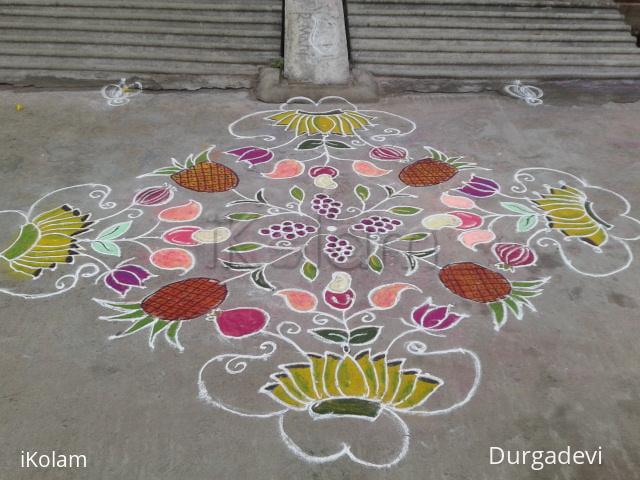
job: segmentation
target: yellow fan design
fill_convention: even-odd
[[[274,382],[263,386],[261,391],[269,395],[279,403],[293,410],[309,410],[312,415],[364,416],[374,418],[385,408],[399,411],[412,409],[422,404],[443,382],[439,379],[415,369],[402,369],[404,360],[387,360],[385,352],[371,357],[369,349],[354,356],[329,353],[323,355],[307,354],[310,362],[282,366],[282,371],[272,375]]]
[[[15,271],[36,279],[44,269],[55,269],[59,263],[72,263],[74,255],[77,255],[80,248],[74,241],[75,237],[87,231],[92,222],[87,221],[90,215],[88,214],[83,215],[80,211],[67,205],[63,205],[38,215],[30,222],[25,224],[21,227],[16,240],[5,250],[0,253],[0,257],[9,262],[10,267]]]
[[[566,185],[559,188],[549,188],[548,193],[541,195],[540,199],[533,201],[537,206],[545,212],[549,227],[561,231],[566,237],[575,237],[598,248],[606,242],[608,235],[605,229],[612,227],[597,216],[593,210],[591,204],[583,192],[575,188]]]

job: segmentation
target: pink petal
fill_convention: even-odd
[[[496,238],[494,233],[489,230],[470,230],[462,233],[458,236],[458,240],[466,247],[476,252],[476,245],[488,243],[492,242]]]
[[[441,323],[431,328],[431,330],[435,330],[439,331],[444,330],[451,328],[457,324],[463,317],[460,315],[454,313],[450,313]]]
[[[170,222],[182,222],[191,221],[197,219],[202,212],[202,205],[198,202],[194,200],[190,200],[188,203],[179,206],[168,208],[160,212],[158,218],[163,221]]]
[[[449,214],[454,216],[460,219],[462,223],[455,228],[465,230],[475,228],[481,226],[483,222],[483,217],[474,213],[466,212],[449,212]]]
[[[381,286],[374,289],[369,293],[369,301],[371,305],[377,309],[384,310],[392,308],[397,305],[402,292],[408,289],[419,290],[416,286],[406,283],[394,283]]]
[[[113,274],[110,274],[105,277],[104,284],[116,292],[123,298],[131,288],[130,286],[121,284],[114,278]]]
[[[176,245],[191,246],[195,246],[200,244],[200,242],[194,239],[193,235],[201,230],[200,227],[194,226],[186,226],[182,227],[177,227],[166,232],[162,236],[162,238],[165,242]]]
[[[185,273],[192,269],[195,264],[195,260],[192,254],[186,250],[179,248],[166,248],[154,252],[151,254],[150,259],[151,263],[158,268],[165,270],[181,270]]]
[[[352,167],[354,171],[358,174],[362,176],[369,177],[377,177],[386,175],[392,171],[379,168],[371,162],[367,161],[361,160],[353,163]]]
[[[283,297],[288,307],[293,310],[299,312],[306,312],[315,310],[318,301],[315,295],[307,291],[298,289],[287,289],[276,292],[275,294]]]
[[[304,172],[305,167],[302,163],[296,160],[292,159],[285,159],[277,162],[274,167],[272,171],[267,173],[263,173],[262,176],[272,179],[284,179],[296,177],[300,175]]]
[[[476,206],[475,202],[471,199],[466,197],[458,196],[451,195],[445,192],[441,194],[440,200],[444,205],[451,208],[470,209],[474,208]]]

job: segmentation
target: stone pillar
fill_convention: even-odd
[[[343,6],[341,0],[285,0],[285,42],[284,75],[290,82],[310,83],[317,85],[344,84],[349,82],[350,76]]]

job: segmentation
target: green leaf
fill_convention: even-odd
[[[119,335],[124,335],[133,333],[145,327],[151,323],[155,321],[155,319],[154,318],[150,316],[146,316],[133,324],[126,330],[122,333]]]
[[[252,280],[255,285],[266,290],[274,290],[275,288],[267,279],[265,274],[264,269],[259,269],[254,271],[251,275]]]
[[[529,214],[533,214],[537,213],[525,205],[519,203],[511,202],[501,202],[500,205],[504,208],[511,211],[516,213],[525,215]]]
[[[306,261],[303,265],[302,268],[302,272],[305,277],[310,281],[314,281],[317,278],[318,274],[318,270],[316,264],[310,261]]]
[[[184,170],[184,168],[176,167],[162,167],[164,168],[157,169],[149,173],[142,175],[142,177],[149,176],[169,176]]]
[[[377,255],[374,254],[369,257],[368,262],[369,268],[378,274],[379,274],[383,271],[384,265],[382,261]]]
[[[299,202],[302,203],[305,197],[305,193],[304,192],[301,188],[296,185],[291,188],[289,192],[292,198],[293,198]]]
[[[265,204],[267,203],[266,199],[264,195],[264,188],[261,188],[261,189],[257,191],[255,195],[255,199],[259,202],[263,204]]]
[[[417,258],[412,255],[406,252],[405,257],[406,258],[408,263],[408,267],[406,275],[409,276],[416,272],[417,271],[419,264]]]
[[[205,163],[209,161],[208,156],[212,148],[210,148],[198,154],[198,156],[193,159],[193,164],[196,165],[203,163]]]
[[[359,199],[363,202],[366,202],[370,195],[370,191],[369,188],[363,185],[359,184],[354,188],[354,192]]]
[[[515,281],[511,283],[513,287],[530,288],[534,288],[544,284],[545,280],[543,278],[542,280],[524,281]]]
[[[242,244],[237,244],[229,247],[224,250],[226,252],[247,252],[257,250],[263,248],[264,246],[263,244],[251,243],[240,243]]]
[[[323,141],[318,139],[310,139],[302,142],[297,146],[297,150],[308,150],[315,149],[323,145]]]
[[[240,221],[250,221],[261,218],[265,215],[262,214],[249,212],[241,212],[239,213],[234,213],[227,215],[227,218],[231,220]]]
[[[398,206],[390,209],[389,211],[395,214],[400,215],[408,216],[415,215],[419,213],[423,210],[422,208],[407,206]]]
[[[115,316],[104,317],[102,318],[106,318],[110,321],[114,321],[130,319],[139,319],[146,315],[142,309],[138,308],[135,310],[131,311],[114,315]]]
[[[514,299],[508,297],[503,299],[504,304],[508,307],[509,311],[510,309],[518,320],[522,318],[522,313],[520,304],[515,301]]]
[[[536,297],[543,293],[542,290],[523,290],[514,289],[511,293],[512,296],[520,298],[521,297]]]
[[[322,328],[311,330],[309,331],[314,334],[331,343],[344,343],[348,342],[349,338],[349,332],[345,330],[340,329]]]
[[[426,258],[431,256],[435,254],[439,251],[439,247],[434,247],[434,248],[423,250],[410,252],[411,255],[418,258]]]
[[[505,310],[504,305],[500,302],[488,303],[488,305],[492,311],[493,315],[494,326],[495,330],[499,330],[507,320],[507,314]]]
[[[382,327],[376,326],[367,326],[354,329],[350,333],[349,339],[349,343],[355,345],[361,345],[373,342],[377,337]]]
[[[325,142],[326,145],[331,148],[342,149],[351,149],[352,147],[345,143],[333,140],[330,140]]]
[[[125,234],[130,228],[132,224],[132,221],[128,221],[119,223],[105,229],[97,236],[96,240],[113,240],[118,238]]]
[[[430,233],[422,232],[418,232],[414,233],[408,234],[400,238],[400,240],[405,241],[418,241],[423,240],[430,236]]]
[[[177,342],[177,335],[182,323],[181,321],[173,321],[169,327],[166,333],[167,337],[172,343],[176,344]]]
[[[538,215],[534,214],[532,215],[527,215],[520,217],[516,225],[517,232],[522,233],[526,232],[534,228],[538,223],[539,219]]]
[[[158,319],[157,319],[153,326],[152,332],[151,333],[152,338],[156,335],[166,327],[169,323],[170,322]]]
[[[90,245],[93,250],[101,254],[119,257],[121,256],[121,250],[119,246],[115,243],[110,241],[93,241]]]
[[[263,266],[263,264],[245,263],[236,262],[232,262],[221,260],[221,263],[227,268],[238,271],[250,270],[254,270]]]

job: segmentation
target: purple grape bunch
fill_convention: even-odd
[[[384,234],[395,231],[397,227],[402,226],[402,221],[395,219],[391,219],[387,217],[371,216],[361,220],[361,221],[353,226],[354,230],[359,230],[371,234]]]
[[[350,244],[347,240],[341,239],[334,235],[330,235],[326,237],[326,242],[324,248],[324,252],[332,259],[338,263],[345,263],[354,251],[354,246]]]
[[[280,224],[275,224],[271,225],[267,228],[263,228],[259,230],[260,235],[269,236],[273,239],[281,239],[292,240],[304,237],[317,231],[317,227],[303,224],[301,223],[295,223],[291,221],[285,221]]]
[[[325,194],[316,194],[312,201],[312,208],[316,213],[329,219],[336,219],[339,214],[341,213],[341,209],[343,205],[342,202],[334,200],[333,198]]]

